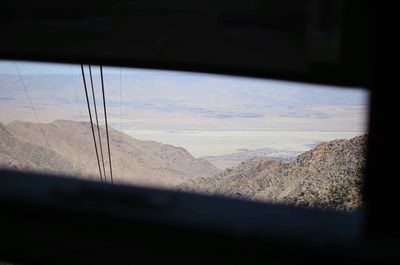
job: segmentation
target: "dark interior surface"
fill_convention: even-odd
[[[195,261],[203,263],[217,263],[253,262],[264,259],[280,262],[296,262],[299,255],[306,255],[311,263],[319,262],[318,256],[323,253],[336,261],[350,254],[354,260],[360,260],[365,254],[373,258],[377,253],[367,253],[362,247],[362,211],[349,214],[306,209],[277,205],[271,205],[190,194],[121,186],[110,186],[99,183],[8,172],[2,172],[1,205],[7,212],[2,221],[4,227],[8,228],[2,232],[1,250],[17,260],[42,263],[85,263],[108,264],[123,262],[131,263],[138,260],[164,262],[168,260],[185,263]]]
[[[4,1],[0,5],[2,38],[8,41],[0,43],[0,57],[16,59],[83,63],[185,70],[245,75],[352,86],[366,87],[370,82],[368,73],[370,64],[368,49],[368,7],[365,1],[280,1],[167,1],[83,1],[53,2],[49,1],[29,2]]]
[[[383,156],[399,144],[391,138],[395,134],[394,103],[385,87],[389,86],[386,76],[376,76],[372,68],[372,26],[370,2],[366,1],[309,1],[58,1],[54,2],[2,1],[0,5],[0,58],[4,59],[80,63],[181,70],[250,76],[365,88],[371,90],[371,100],[367,176],[364,197],[367,205],[363,211],[346,214],[278,205],[263,205],[249,202],[181,193],[103,184],[92,182],[2,171],[0,179],[1,231],[0,258],[5,261],[32,264],[109,264],[142,262],[187,263],[201,264],[208,263],[286,263],[329,264],[363,262],[399,262],[399,218],[395,216],[399,200],[396,195],[395,157]]]

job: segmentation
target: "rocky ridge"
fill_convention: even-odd
[[[347,140],[335,140],[319,144],[317,147],[300,155],[291,162],[285,162],[264,157],[255,157],[243,162],[236,167],[227,169],[213,178],[205,177],[191,180],[179,186],[181,190],[192,191],[211,194],[216,194],[253,200],[304,206],[327,208],[339,210],[350,210],[358,208],[362,205],[361,191],[365,167],[365,157],[367,136],[363,135]]]

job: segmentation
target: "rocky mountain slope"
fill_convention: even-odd
[[[226,169],[223,172],[204,159],[196,159],[185,149],[152,141],[140,141],[110,128],[110,142],[113,166],[114,181],[142,185],[149,185],[212,194],[216,194],[253,200],[281,203],[304,206],[312,206],[342,210],[348,210],[360,207],[363,202],[360,193],[363,179],[367,136],[363,135],[347,140],[336,140],[320,144],[311,150],[303,153],[290,160],[274,159],[263,156],[256,156],[246,160],[235,167]],[[26,171],[35,171],[93,179],[99,179],[98,168],[93,143],[90,123],[58,120],[48,124],[41,124],[16,121],[5,125],[0,123],[0,167]],[[106,151],[105,127],[100,126],[102,138],[106,170],[108,175],[108,158]],[[249,152],[227,158],[231,159],[243,159]]]
[[[15,121],[5,125],[0,123],[0,167],[28,171],[37,171],[49,173],[76,176],[94,179],[99,179],[98,167],[93,142],[90,123],[58,120],[47,124],[43,124]],[[109,127],[114,182],[133,183],[139,185],[147,185],[167,187],[173,187],[191,178],[214,176],[221,171],[205,160],[195,158],[185,149],[152,141],[140,141]],[[109,177],[109,165],[107,153],[105,128],[100,125],[106,171]],[[46,141],[43,134],[47,137]]]
[[[360,207],[362,203],[361,192],[365,163],[366,141],[368,136],[364,135],[347,140],[336,140],[320,144],[312,150],[305,152],[289,163],[264,157],[255,157],[239,164],[236,168],[230,168],[215,177],[204,177],[189,181],[179,186],[182,190],[225,195],[232,197],[239,197],[252,200],[273,202],[307,206],[311,206],[341,210],[349,210]]]

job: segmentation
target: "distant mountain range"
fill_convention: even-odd
[[[311,206],[341,210],[350,210],[362,206],[361,190],[365,165],[366,135],[358,136],[349,140],[335,140],[318,144],[315,148],[302,154],[289,150],[279,152],[273,149],[243,150],[239,153],[222,156],[211,156],[203,158],[195,158],[183,148],[152,141],[140,141],[109,127],[114,182],[170,188],[186,191],[220,195],[251,200],[305,206]],[[99,172],[93,142],[90,123],[59,120],[46,124],[15,121],[5,125],[0,123],[0,167],[16,170],[41,172],[82,178],[99,180]],[[106,172],[109,179],[109,163],[106,148],[106,134],[104,126],[100,126],[103,145]],[[211,162],[223,168],[221,162],[236,163],[223,171],[215,166]]]
[[[233,78],[225,76],[143,70],[137,69],[123,69],[121,79],[119,74],[105,66],[104,83],[107,88],[107,102],[109,118],[109,124],[115,126],[119,125],[121,107],[124,118],[125,129],[162,130],[217,130],[223,128],[227,130],[284,130],[307,131],[313,130],[330,131],[365,131],[368,109],[368,93],[362,90],[344,89],[326,89],[319,86],[289,83],[270,80]],[[58,119],[87,121],[85,94],[79,65],[73,65],[62,74],[28,74],[27,70],[33,66],[25,67],[21,64],[21,73],[27,92],[42,122],[48,122]],[[18,75],[0,73],[0,106],[1,120],[7,123],[16,120],[35,121],[30,104]],[[95,91],[100,88],[99,68],[93,67],[93,78]],[[10,62],[10,69],[15,70],[15,66]]]
[[[237,166],[242,162],[257,156],[266,157],[274,160],[278,160],[286,162],[290,162],[303,152],[291,149],[284,149],[280,150],[271,148],[264,148],[262,149],[250,150],[244,149],[246,150],[237,150],[240,152],[230,154],[215,156],[207,156],[201,157],[210,162],[220,169],[224,169]]]
[[[99,179],[99,173],[92,136],[90,123],[58,120],[47,124],[43,124],[15,121],[5,125],[0,123],[0,167],[18,170],[31,171],[37,171],[54,174],[76,176],[84,178]],[[206,160],[195,158],[183,148],[163,144],[153,141],[140,141],[109,127],[114,181],[142,185],[148,185],[166,187],[173,187],[191,178],[213,176],[221,171]],[[105,128],[100,126],[105,163],[106,173],[109,179],[109,165],[107,153]]]
[[[203,177],[191,180],[181,185],[178,189],[211,194],[216,194],[252,200],[327,208],[339,210],[350,210],[362,206],[361,190],[364,173],[367,135],[363,135],[347,140],[335,140],[320,144],[313,149],[303,153],[291,162],[285,162],[260,156],[254,157],[241,163],[236,168],[229,168],[218,175],[213,177]]]

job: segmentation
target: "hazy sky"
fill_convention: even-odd
[[[156,130],[173,131],[208,130],[291,130],[314,131],[339,131],[344,132],[365,131],[368,111],[368,93],[361,89],[340,88],[317,85],[221,75],[168,71],[104,67],[104,73],[109,120],[112,126],[118,128],[122,125],[125,130]],[[41,122],[50,122],[55,119],[88,120],[86,101],[80,73],[80,66],[75,65],[23,62],[16,62],[21,73],[29,96]],[[36,121],[31,105],[16,72],[14,61],[0,61],[0,121],[7,123],[14,120]],[[93,67],[96,96],[101,114],[101,102],[99,68]],[[88,70],[86,69],[88,82]]]

